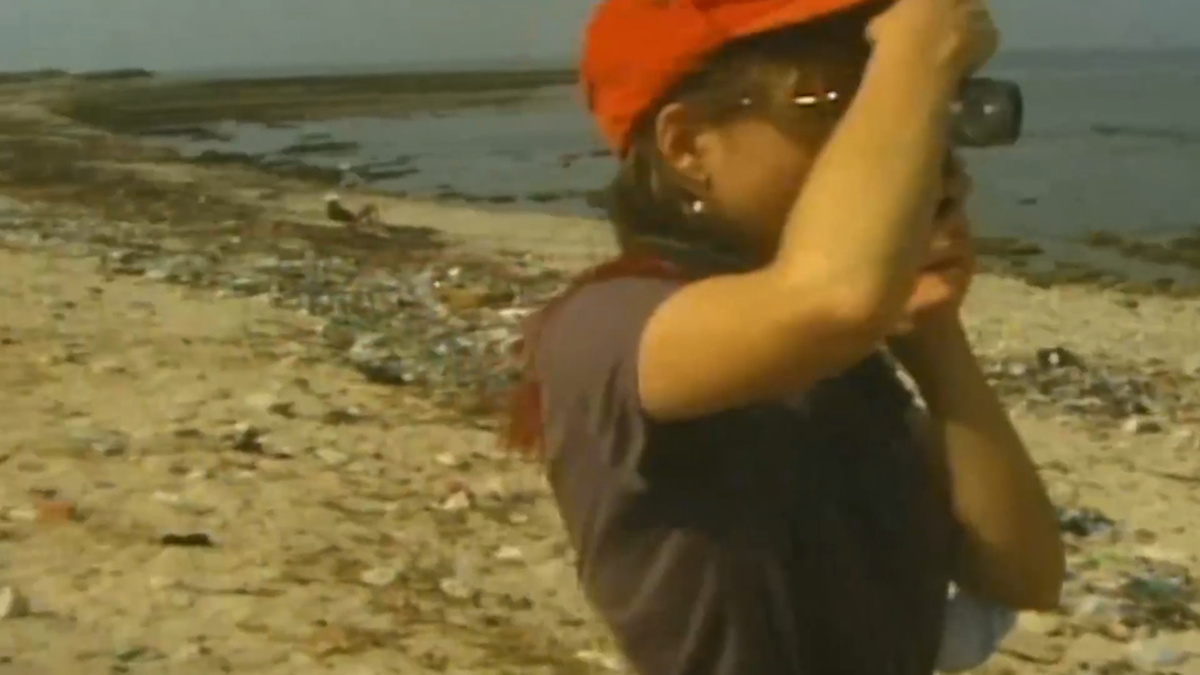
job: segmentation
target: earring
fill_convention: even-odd
[[[689,208],[690,212],[694,215],[703,214],[706,210],[706,205],[704,201],[700,199],[695,199],[689,204]]]

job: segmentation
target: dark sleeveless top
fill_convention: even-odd
[[[591,284],[566,301],[547,324],[535,351],[544,403],[548,476],[578,560],[582,587],[636,670],[644,675],[925,675],[932,672],[941,633],[955,534],[945,482],[907,424],[911,398],[884,357],[876,356],[796,397],[680,423],[656,423],[645,416],[637,392],[637,348],[647,317],[679,284],[659,279],[623,278]]]

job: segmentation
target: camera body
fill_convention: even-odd
[[[965,81],[953,106],[952,140],[956,146],[979,148],[1014,145],[1021,136],[1023,121],[1024,105],[1022,92],[1017,84],[1009,81],[989,78],[972,78]]]

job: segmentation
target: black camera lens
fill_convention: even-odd
[[[965,82],[953,107],[952,139],[955,144],[962,147],[991,147],[1012,145],[1020,138],[1023,122],[1023,96],[1018,85],[1009,81],[985,78],[972,78]]]

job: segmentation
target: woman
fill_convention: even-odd
[[[1017,609],[1055,607],[1065,571],[1056,517],[1024,447],[980,370],[958,317],[973,270],[964,206],[970,184],[947,144],[949,112],[958,85],[995,50],[995,31],[980,0],[898,0],[886,8],[859,0],[604,0],[589,27],[582,72],[591,111],[622,165],[610,199],[622,257],[585,275],[534,318],[524,344],[525,376],[516,397],[512,442],[540,453],[577,556],[582,586],[635,668],[644,674],[898,674],[970,667],[987,655]],[[891,357],[911,373],[929,412],[918,410],[896,376]]]

